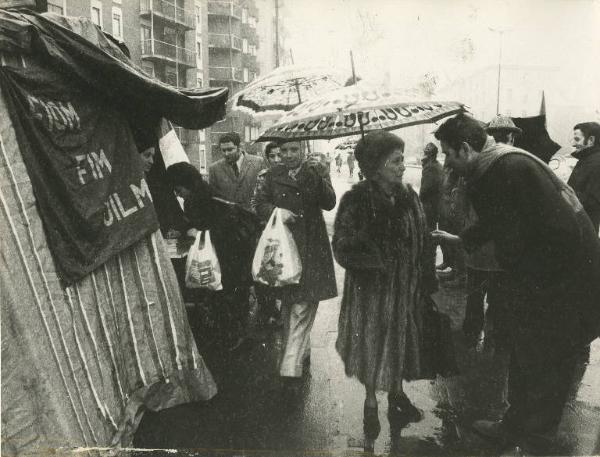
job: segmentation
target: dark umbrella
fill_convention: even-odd
[[[522,133],[516,137],[514,145],[535,155],[546,163],[548,163],[553,155],[562,147],[552,140],[546,128],[546,116],[543,114],[538,116],[518,118],[512,118],[515,125],[522,130]]]

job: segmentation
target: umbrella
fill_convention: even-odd
[[[318,67],[306,67],[292,65],[278,68],[261,78],[255,81],[233,96],[230,102],[232,110],[239,110],[255,114],[281,114],[294,108],[303,102],[310,100],[341,87],[344,78],[339,74],[330,70]]]
[[[466,111],[465,106],[460,102],[408,101],[405,91],[373,88],[359,84],[342,88],[298,106],[282,117],[279,121],[264,132],[257,141],[299,140],[327,139],[360,134],[379,129],[391,130],[408,126],[435,122],[440,119]]]
[[[548,163],[553,155],[562,147],[552,140],[546,128],[546,116],[543,114],[538,116],[518,118],[512,118],[515,125],[522,130],[522,133],[516,137],[514,145],[535,155],[546,163]]]

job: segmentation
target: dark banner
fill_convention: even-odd
[[[30,177],[49,245],[62,279],[68,284],[78,280],[145,235],[158,229],[158,223],[138,152],[127,121],[122,114],[106,103],[96,94],[80,90],[57,72],[39,71],[35,68],[12,69],[0,67],[0,83],[9,108],[9,114],[15,129],[20,149]]]

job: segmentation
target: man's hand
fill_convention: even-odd
[[[280,210],[280,215],[284,224],[290,224],[295,222],[297,218],[297,215],[291,211],[283,208],[279,208]]]
[[[456,245],[461,243],[461,239],[458,235],[454,235],[442,230],[435,230],[431,232],[432,238],[437,241],[452,245]]]

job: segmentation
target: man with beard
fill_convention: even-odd
[[[587,122],[575,125],[572,145],[575,149],[572,156],[578,160],[568,181],[568,183],[575,191],[584,208],[595,227],[596,232],[599,232],[600,220],[600,124],[596,122]]]
[[[432,235],[442,242],[462,245],[471,252],[489,241],[494,241],[496,259],[507,275],[512,296],[510,307],[510,357],[508,399],[510,405],[501,422],[478,421],[472,426],[481,436],[508,444],[516,444],[533,452],[544,451],[555,435],[578,365],[585,362],[589,353],[589,343],[600,335],[600,244],[591,222],[572,189],[561,181],[544,163],[525,151],[495,142],[474,118],[461,114],[445,122],[436,132],[448,165],[466,179],[468,196],[479,220],[458,235],[436,230]]]

